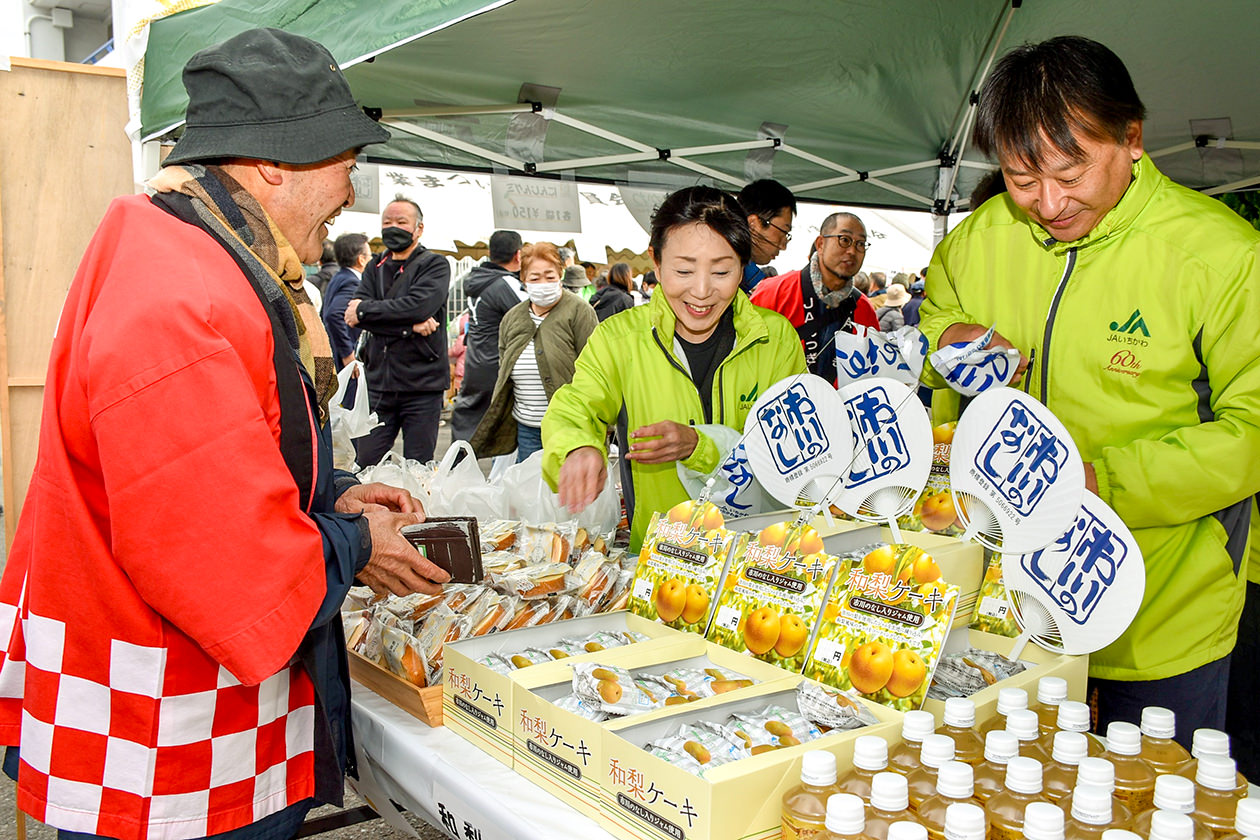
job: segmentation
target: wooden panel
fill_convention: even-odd
[[[42,394],[51,342],[62,305],[82,253],[112,198],[133,192],[131,148],[124,132],[127,117],[125,76],[119,70],[14,58],[10,72],[0,72],[0,188],[0,381],[0,428],[7,543],[11,540],[35,461]],[[143,348],[143,337],[137,337],[137,349]]]
[[[443,721],[442,696],[442,684],[421,688],[399,677],[352,650],[347,650],[351,678],[357,681],[418,719],[432,726],[441,726]]]

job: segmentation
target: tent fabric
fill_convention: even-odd
[[[517,102],[524,84],[554,88],[555,113],[630,140],[638,149],[674,149],[757,140],[766,124],[781,126],[783,143],[851,171],[870,172],[917,164],[921,167],[876,178],[919,199],[863,181],[798,189],[844,174],[779,149],[771,154],[770,173],[804,197],[840,203],[928,209],[938,178],[937,158],[957,134],[974,84],[989,55],[990,38],[1010,16],[998,51],[1061,34],[1083,34],[1109,45],[1126,62],[1149,110],[1144,139],[1149,152],[1191,143],[1197,134],[1260,142],[1260,86],[1254,85],[1254,0],[1211,0],[1199,6],[1166,0],[1025,0],[1012,10],[1010,0],[794,0],[788,4],[754,0],[383,0],[225,0],[154,22],[149,38],[141,112],[141,136],[148,140],[177,130],[186,104],[179,71],[193,52],[254,26],[275,26],[316,38],[333,51],[361,105],[387,112],[424,106],[500,106]],[[505,156],[543,138],[535,164],[628,153],[633,148],[562,123],[539,116],[496,113],[394,120]],[[1155,158],[1162,169],[1179,182],[1201,189],[1260,175],[1260,149],[1216,148],[1214,143]],[[511,166],[392,128],[393,140],[368,152],[377,159],[414,164],[482,168]],[[669,187],[707,179],[668,160],[652,159],[575,169],[575,176]],[[766,171],[756,152],[742,150],[686,158],[725,175],[728,188]],[[984,170],[965,166],[958,169],[956,194],[965,198]],[[963,160],[986,164],[970,149]]]

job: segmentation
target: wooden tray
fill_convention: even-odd
[[[438,685],[421,688],[399,677],[352,650],[347,650],[350,676],[354,679],[418,719],[431,726],[443,725],[442,686]]]

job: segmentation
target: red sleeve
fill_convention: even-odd
[[[753,304],[776,312],[786,317],[794,327],[799,327],[803,322],[803,306],[800,294],[800,273],[795,271],[765,279],[754,289],[750,299]]]
[[[855,307],[854,320],[857,324],[869,327],[878,330],[880,325],[874,307],[866,296],[862,295],[858,300]]]

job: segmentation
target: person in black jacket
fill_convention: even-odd
[[[490,404],[499,370],[499,327],[504,314],[528,297],[518,277],[523,242],[518,232],[500,229],[490,236],[488,259],[475,267],[463,279],[470,316],[465,342],[466,346],[464,378],[451,415],[451,434],[453,440],[470,440]]]
[[[424,248],[419,241],[423,228],[423,217],[418,204],[399,195],[382,213],[382,238],[387,252],[368,264],[354,299],[346,306],[345,323],[369,332],[363,358],[371,407],[383,424],[355,442],[360,466],[375,465],[391,448],[401,428],[405,458],[426,462],[433,459],[444,393],[451,383],[445,332],[446,306],[451,271],[445,258]]]
[[[632,270],[630,265],[622,261],[613,265],[609,271],[607,284],[593,295],[590,302],[600,322],[620,312],[633,308],[634,300],[631,294]]]
[[[355,352],[361,330],[351,327],[345,322],[344,313],[349,301],[354,298],[364,270],[371,257],[367,236],[360,233],[346,233],[338,237],[334,244],[334,250],[340,270],[333,275],[325,291],[321,316],[330,340],[335,367],[339,371],[346,365],[355,360]]]

